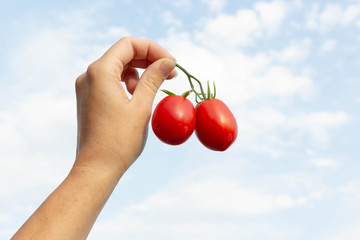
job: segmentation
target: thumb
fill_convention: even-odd
[[[168,58],[162,58],[152,63],[144,72],[139,80],[134,92],[132,100],[136,101],[140,101],[144,104],[149,104],[151,106],[155,97],[156,93],[165,79],[169,76],[170,73],[174,70],[176,62],[172,59]]]

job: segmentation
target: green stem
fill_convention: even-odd
[[[200,81],[192,75],[186,70],[178,64],[176,64],[176,68],[177,66],[181,71],[185,73],[188,78],[191,87],[191,91],[195,93],[195,100],[197,104],[199,104],[204,101],[214,98],[215,98],[216,94],[216,89],[215,84],[213,81],[214,90],[214,94],[211,93],[211,91],[209,81],[207,83],[207,94],[206,94]],[[200,92],[196,91],[192,79],[196,81],[198,83],[200,90]]]
[[[217,97],[216,96],[216,89],[215,82],[213,82],[214,92],[214,93],[212,97],[213,98]]]
[[[192,89],[196,95],[198,97],[202,100],[206,99],[206,96],[201,83],[200,81],[188,72],[182,67],[178,64],[176,64],[176,68],[177,67],[184,72],[187,76],[189,80],[190,85]],[[199,85],[201,93],[198,93],[195,89],[193,84],[191,80],[191,78],[195,80]]]

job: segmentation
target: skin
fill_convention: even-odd
[[[12,239],[86,239],[96,219],[122,176],[142,152],[146,141],[148,125],[152,109],[152,104],[157,91],[164,80],[173,78],[176,74],[174,57],[159,45],[149,40],[132,38],[123,38],[116,43],[99,59],[89,66],[86,72],[77,78],[76,85],[78,128],[78,139],[76,160],[70,172],[61,184],[41,205],[16,233]],[[135,68],[146,68],[140,79]],[[131,100],[127,95],[125,90],[122,86],[121,81],[125,83],[128,92],[132,94]]]

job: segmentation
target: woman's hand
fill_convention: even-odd
[[[136,159],[142,151],[146,140],[148,122],[151,114],[153,100],[159,87],[166,78],[171,78],[175,76],[175,60],[169,53],[154,42],[142,39],[124,38],[111,47],[101,58],[89,66],[88,70],[76,80],[76,88],[78,115],[78,144],[76,161],[70,173],[57,189],[51,194],[17,232],[12,239],[62,239],[85,239],[89,233],[96,219],[122,175]],[[133,95],[130,100],[120,82],[124,81],[128,90]],[[147,68],[140,79],[135,68]]]
[[[156,93],[164,79],[175,77],[175,59],[165,50],[157,44],[149,40],[130,38],[123,38],[112,47],[98,60],[89,66],[86,73],[80,76],[76,82],[76,89],[78,113],[78,152],[79,156],[74,167],[83,166],[108,171],[115,171],[121,176],[130,166],[142,152],[147,136],[147,128],[152,109],[152,104]],[[147,68],[140,79],[135,68]],[[125,82],[128,92],[133,95],[130,100],[120,81]],[[96,156],[94,158],[88,156]],[[88,157],[81,157],[83,155]]]

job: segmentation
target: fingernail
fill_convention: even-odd
[[[164,60],[161,64],[159,68],[160,74],[165,78],[169,77],[168,76],[172,71],[175,67],[176,62],[170,59],[166,59],[168,60]]]

